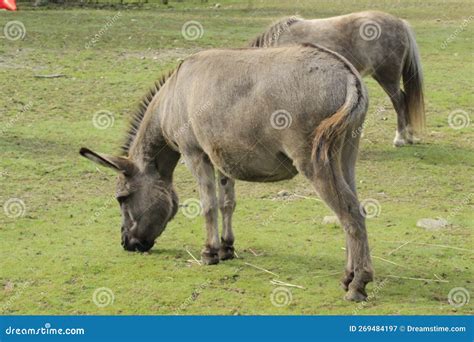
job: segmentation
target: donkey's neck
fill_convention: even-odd
[[[138,166],[142,170],[149,168],[156,167],[161,176],[171,178],[174,169],[179,159],[180,154],[172,149],[168,144],[162,132],[160,121],[160,104],[165,97],[169,96],[167,89],[172,81],[178,70],[181,64],[179,64],[176,69],[160,79],[145,97],[142,101],[140,110],[138,111],[129,133],[128,144],[124,145],[128,148],[128,155]]]
[[[131,159],[141,167],[145,167],[152,163],[154,163],[161,146],[160,140],[162,140],[157,133],[158,129],[154,128],[150,122],[150,118],[146,114],[143,119],[132,143],[129,150],[129,158]]]
[[[174,169],[180,157],[180,154],[171,148],[167,143],[162,133],[159,121],[158,115],[156,115],[156,109],[153,109],[154,106],[150,106],[145,115],[138,131],[129,151],[129,158],[135,162],[141,170],[156,167],[157,170],[160,177],[171,180]]]

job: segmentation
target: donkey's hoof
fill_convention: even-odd
[[[209,250],[204,250],[201,254],[201,261],[203,265],[211,265],[218,264],[219,262],[219,255],[217,251]]]
[[[406,145],[408,143],[403,139],[398,139],[396,138],[393,142],[394,147],[401,147]]]
[[[227,260],[232,259],[235,257],[234,248],[233,246],[228,246],[222,245],[219,250],[219,259],[222,260]]]
[[[419,138],[417,138],[413,136],[409,137],[408,136],[407,140],[409,144],[417,144],[421,143],[421,139]]]
[[[345,300],[359,302],[367,300],[367,295],[365,291],[366,290],[361,290],[350,288],[349,288],[344,298]]]
[[[346,274],[342,280],[341,281],[341,287],[347,292],[349,289],[349,285],[352,281],[354,278],[354,272],[346,272]]]

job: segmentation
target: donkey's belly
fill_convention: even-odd
[[[273,155],[264,153],[247,152],[246,154],[236,155],[231,154],[221,151],[215,151],[211,155],[211,160],[223,173],[232,178],[245,181],[258,182],[271,182],[289,179],[293,178],[298,172],[294,166],[292,160],[284,154],[280,152]]]

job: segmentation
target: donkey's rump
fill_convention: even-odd
[[[310,156],[314,131],[321,121],[335,113],[344,104],[348,79],[358,77],[342,58],[324,49],[306,46],[265,49],[213,50],[199,53],[184,62],[176,76],[173,87],[175,103],[173,108],[179,108],[179,114],[164,118],[167,135],[173,138],[181,153],[195,149],[203,150],[218,168],[232,178],[251,181],[274,181],[293,177],[297,172],[298,163]],[[189,131],[185,134],[177,134],[184,123],[188,123]],[[166,111],[162,111],[160,115],[166,115]]]

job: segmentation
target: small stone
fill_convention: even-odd
[[[277,196],[280,197],[286,197],[290,196],[290,193],[289,192],[285,190],[282,190],[278,192]]]
[[[322,221],[322,224],[329,225],[337,225],[339,224],[339,220],[338,220],[337,216],[325,216]]]
[[[439,219],[424,218],[419,220],[418,219],[416,226],[431,231],[435,230],[439,230],[445,228],[450,224],[444,219],[439,218]]]
[[[11,292],[13,290],[14,286],[13,282],[9,281],[8,280],[4,286],[4,291],[7,292]]]

